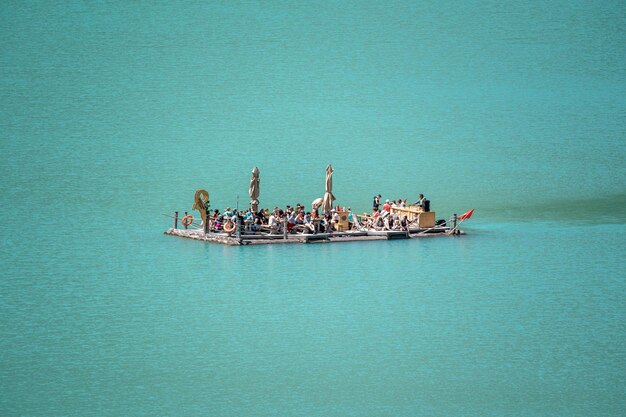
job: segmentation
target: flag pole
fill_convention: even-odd
[[[460,218],[460,222],[456,222],[457,218],[456,214],[453,215],[454,223],[454,227],[450,230],[450,234],[455,234],[455,232],[462,223],[473,215],[474,209],[472,209],[458,217],[459,220]]]
[[[455,225],[453,229],[450,230],[449,234],[454,234],[455,232],[459,227],[465,220],[466,219],[463,219]]]

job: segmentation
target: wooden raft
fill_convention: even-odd
[[[422,229],[413,229],[409,231],[386,230],[376,231],[377,230],[324,233],[312,234],[290,234],[286,235],[280,234],[243,234],[238,237],[225,233],[209,233],[205,234],[201,229],[182,229],[170,228],[163,234],[184,238],[208,242],[218,243],[230,246],[276,244],[309,243],[323,243],[346,242],[403,239],[440,236],[453,236],[457,234],[465,234],[461,231],[457,231],[454,235],[449,234],[449,228]]]

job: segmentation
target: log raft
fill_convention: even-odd
[[[455,230],[452,234],[450,228],[441,227],[434,229],[410,229],[406,231],[395,230],[367,231],[351,231],[327,233],[309,234],[242,234],[238,237],[234,234],[210,232],[206,233],[201,229],[186,229],[170,228],[163,234],[184,238],[233,246],[250,245],[303,243],[323,243],[369,241],[404,239],[409,239],[427,237],[464,235],[464,231]]]

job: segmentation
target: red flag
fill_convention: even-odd
[[[472,215],[474,211],[474,209],[472,209],[458,217],[458,220],[465,220],[469,219]]]

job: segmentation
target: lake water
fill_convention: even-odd
[[[623,2],[329,2],[4,2],[0,6],[0,216],[4,232],[0,241],[0,414],[4,416],[457,416],[617,416],[626,414],[626,57],[625,6]],[[323,195],[326,164],[333,163],[336,203],[369,211],[373,194],[412,200],[424,192],[440,219],[476,208],[463,237],[328,245],[226,247],[164,236],[172,221],[161,214],[191,209],[195,189],[209,189],[212,208],[247,207],[250,171],[260,167],[262,207],[309,202]]]

